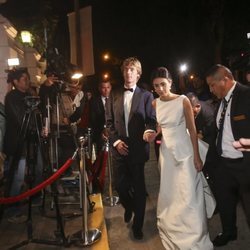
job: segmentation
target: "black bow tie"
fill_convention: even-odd
[[[124,91],[128,91],[133,92],[133,88],[125,88],[124,86]]]

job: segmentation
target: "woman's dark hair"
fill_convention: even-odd
[[[166,69],[168,68],[163,67],[159,67],[154,70],[153,71],[151,75],[151,82],[156,78],[165,78],[172,81],[172,77],[168,70]]]

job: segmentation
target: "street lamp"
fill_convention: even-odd
[[[185,64],[181,64],[179,69],[180,69],[181,74],[182,73],[186,72],[188,67],[187,68],[187,64],[183,63]]]
[[[189,78],[191,79],[189,80],[193,80],[195,76],[192,74],[191,74]]]
[[[24,44],[28,44],[31,43],[31,36],[32,36],[30,32],[25,30],[26,31],[21,31],[21,37],[22,41]]]
[[[105,53],[103,56],[103,60],[106,61],[107,61],[111,58],[110,57],[109,53]]]
[[[188,68],[187,64],[185,63],[184,63],[180,65],[179,68],[179,73],[180,71],[179,78],[179,87],[182,94],[186,92],[186,87],[187,89],[186,83],[185,74]]]
[[[108,80],[109,78],[109,73],[105,73],[104,72],[103,77],[104,80]]]

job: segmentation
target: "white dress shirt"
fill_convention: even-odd
[[[233,136],[231,124],[231,113],[230,115],[231,110],[231,106],[233,95],[231,99],[230,97],[236,85],[236,82],[229,91],[225,97],[226,101],[230,100],[229,101],[229,102],[226,110],[224,123],[223,126],[222,145],[222,155],[220,156],[227,158],[235,159],[243,157],[243,153],[237,150],[233,147],[233,143],[235,140]],[[218,111],[216,119],[217,127],[218,129],[220,117],[221,116],[221,112],[223,108],[222,102],[221,101],[220,107]]]
[[[124,91],[124,109],[125,121],[126,133],[127,137],[129,137],[128,128],[128,124],[129,116],[131,108],[133,95],[136,87],[136,85],[131,88],[133,88],[133,92],[129,91]]]

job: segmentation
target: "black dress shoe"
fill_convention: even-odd
[[[237,239],[237,234],[231,234],[221,233],[217,235],[213,241],[213,245],[216,246],[221,246],[228,245],[226,244],[230,241],[233,241]]]
[[[128,223],[131,221],[132,217],[133,214],[131,210],[126,209],[124,215],[124,220],[127,224]]]
[[[142,230],[140,230],[132,228],[133,232],[133,235],[136,240],[142,240],[143,238],[143,234]]]

